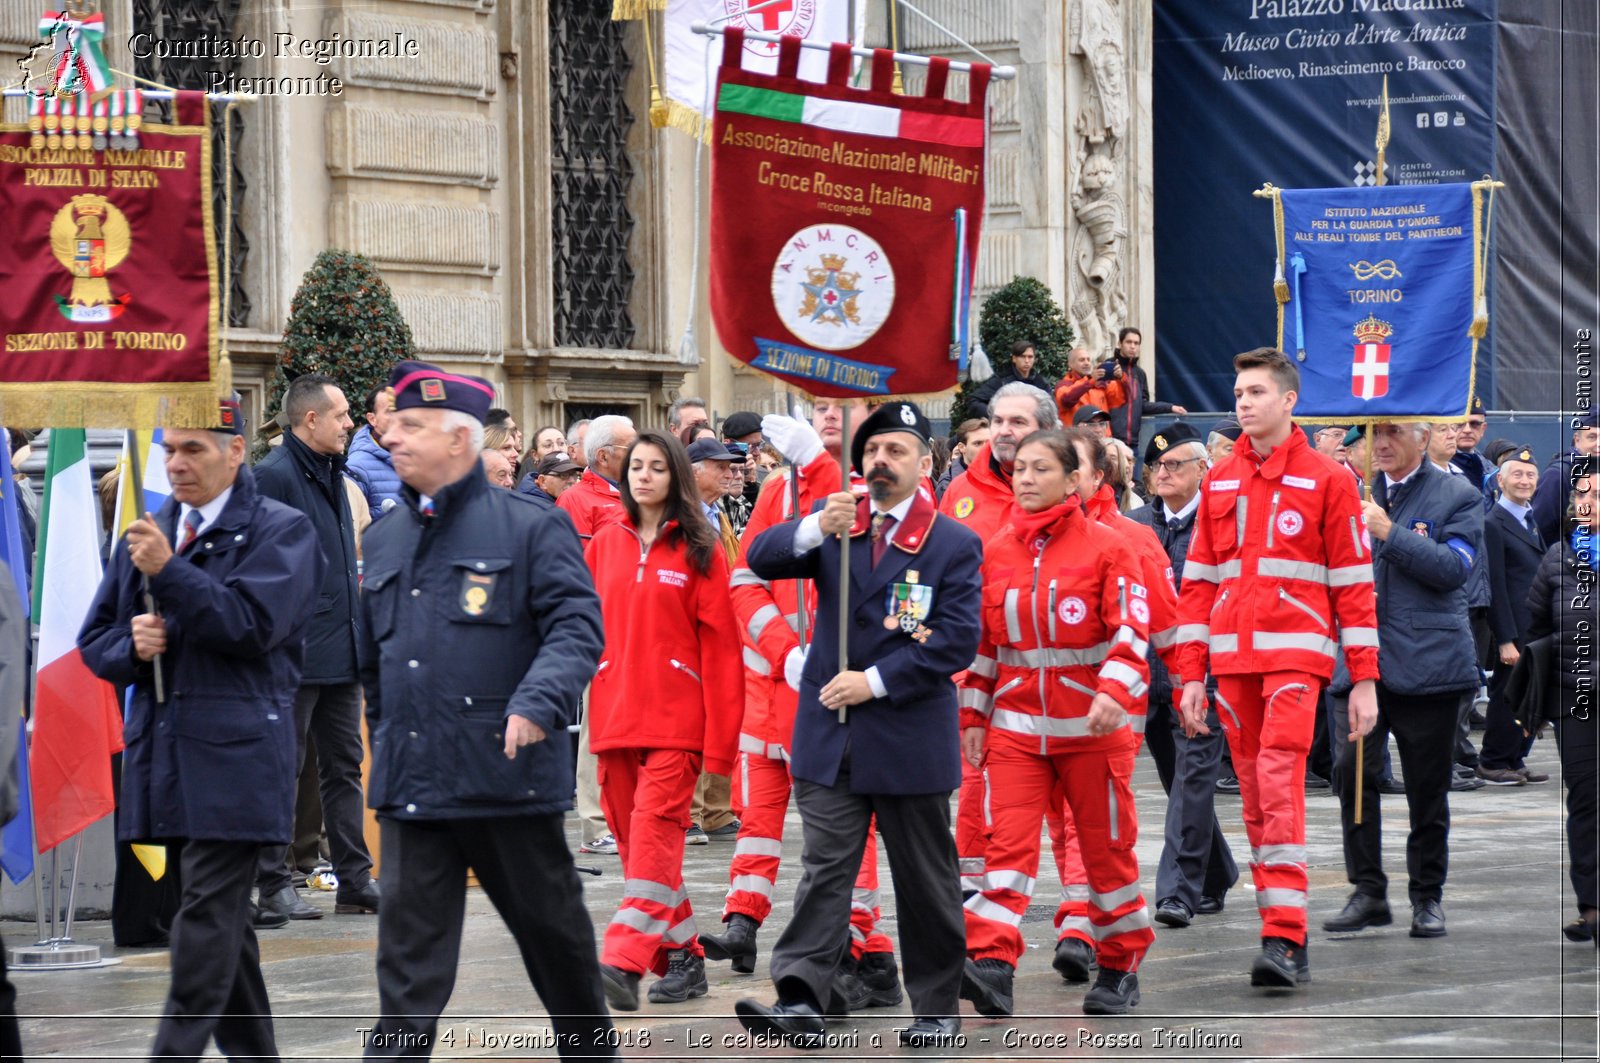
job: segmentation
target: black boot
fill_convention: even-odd
[[[1010,964],[998,959],[975,960],[968,958],[965,963],[960,992],[960,997],[972,1002],[979,1013],[986,1016],[1010,1016],[1013,1012],[1013,984],[1014,968]]]
[[[896,964],[892,953],[868,952],[857,962],[852,995],[848,998],[850,1012],[857,1012],[865,1008],[899,1006],[904,1000],[899,982]]]
[[[1088,981],[1090,971],[1096,966],[1092,947],[1081,939],[1066,937],[1058,941],[1055,951],[1052,965],[1068,982],[1081,983]]]
[[[1267,937],[1262,940],[1262,950],[1253,963],[1250,983],[1255,986],[1279,989],[1292,989],[1311,980],[1307,946],[1279,937]]]
[[[1085,995],[1081,1006],[1085,1014],[1098,1015],[1116,1015],[1125,1014],[1134,1006],[1140,1003],[1140,993],[1136,973],[1101,967],[1095,984]]]
[[[683,1003],[693,998],[706,995],[709,990],[703,958],[685,948],[670,951],[668,958],[668,971],[648,989],[648,999],[654,1003]]]
[[[718,961],[728,960],[732,962],[732,969],[738,973],[754,973],[757,954],[756,936],[760,925],[748,915],[734,913],[725,921],[726,929],[722,935],[701,934],[700,941],[707,959]]]

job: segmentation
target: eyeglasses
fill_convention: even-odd
[[[1475,420],[1469,420],[1466,425],[1468,427],[1474,429],[1481,429],[1485,427],[1486,421],[1482,419],[1477,419]]]
[[[1190,458],[1188,459],[1168,459],[1155,462],[1154,467],[1158,472],[1163,471],[1170,473],[1175,473],[1184,465],[1205,460],[1201,458]]]

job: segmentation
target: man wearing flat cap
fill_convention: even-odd
[[[950,834],[949,797],[961,779],[956,690],[950,677],[972,664],[978,643],[982,548],[979,538],[954,520],[942,518],[917,486],[931,469],[928,422],[912,402],[880,405],[862,424],[851,448],[854,464],[867,480],[869,499],[841,490],[803,520],[772,526],[747,545],[747,564],[762,579],[813,579],[817,590],[816,631],[802,669],[790,764],[804,832],[803,869],[792,917],[772,952],[771,975],[779,996],[775,1006],[741,999],[735,1009],[745,1027],[809,1048],[822,1044],[833,976],[848,955],[851,891],[873,815],[893,864],[905,986],[916,1019],[901,1034],[902,1045],[943,1044],[959,1030],[958,997],[966,950],[955,848]],[[848,595],[847,660],[840,661],[840,597]],[[841,540],[850,541],[847,574]]]
[[[573,794],[572,752],[564,730],[575,719],[579,693],[594,673],[603,643],[599,605],[571,520],[556,508],[544,511],[519,493],[493,489],[479,472],[478,455],[494,389],[484,380],[405,361],[393,371],[394,415],[382,441],[402,481],[402,506],[364,539],[362,678],[373,745],[369,803],[380,819],[385,874],[376,957],[381,1017],[363,1039],[368,1057],[428,1056],[453,985],[461,943],[467,872],[473,871],[519,945],[529,977],[551,1017],[561,1056],[613,1056],[592,926],[564,834],[563,817]]]
[[[261,846],[287,844],[292,836],[297,735],[293,708],[303,669],[303,646],[326,566],[316,532],[307,516],[260,493],[248,465],[242,419],[237,401],[225,401],[209,429],[166,429],[162,440],[172,495],[159,512],[134,522],[115,550],[78,639],[84,662],[98,677],[132,690],[126,717],[119,836],[126,841],[166,843],[178,869],[183,897],[171,929],[171,979],[167,1001],[152,1049],[153,1058],[198,1059],[214,1037],[219,1052],[232,1058],[278,1058],[250,904]]]

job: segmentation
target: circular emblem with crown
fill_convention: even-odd
[[[872,237],[852,227],[823,223],[801,229],[785,241],[773,268],[771,286],[772,298],[779,317],[793,335],[809,346],[831,351],[851,349],[869,340],[885,323],[894,300],[895,278],[886,253]]]

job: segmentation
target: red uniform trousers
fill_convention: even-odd
[[[687,948],[696,955],[703,955],[682,873],[686,831],[690,823],[689,808],[701,769],[701,755],[678,749],[616,749],[597,753],[602,807],[617,842],[625,880],[623,902],[605,930],[601,962],[628,972],[665,974],[668,950]]]
[[[997,958],[1015,966],[1025,947],[1019,927],[1033,894],[1040,853],[1040,822],[1063,788],[1081,839],[1088,888],[1087,915],[1100,967],[1134,972],[1154,939],[1151,917],[1141,893],[1136,853],[1137,817],[1130,784],[1136,745],[1130,733],[1124,746],[1043,756],[1006,742],[992,744],[988,754],[992,822],[985,890],[965,902],[968,954],[975,959]]]
[[[962,771],[955,830],[955,839],[962,892],[980,891],[984,888],[985,857],[989,832],[988,793],[984,767],[974,767],[963,757],[961,761]]]
[[[1251,850],[1251,869],[1264,937],[1280,937],[1301,945],[1307,941],[1307,888],[1304,779],[1305,761],[1314,736],[1315,715],[1322,679],[1302,672],[1274,672],[1263,675],[1228,674],[1216,676],[1219,713],[1240,787],[1244,821]]]
[[[734,803],[740,810],[741,824],[730,869],[730,886],[723,911],[724,922],[731,914],[743,914],[762,924],[770,913],[780,863],[784,824],[793,787],[786,760],[741,750],[734,779]],[[893,953],[893,941],[875,929],[881,918],[878,896],[876,829],[868,832],[862,862],[853,892],[851,915],[851,953],[857,959],[867,952]]]
[[[1073,937],[1093,946],[1093,937],[1088,908],[1090,892],[1087,871],[1082,857],[1076,825],[1063,787],[1058,786],[1055,798],[1044,812],[1061,887],[1061,901],[1054,920],[1058,933],[1058,940]]]

